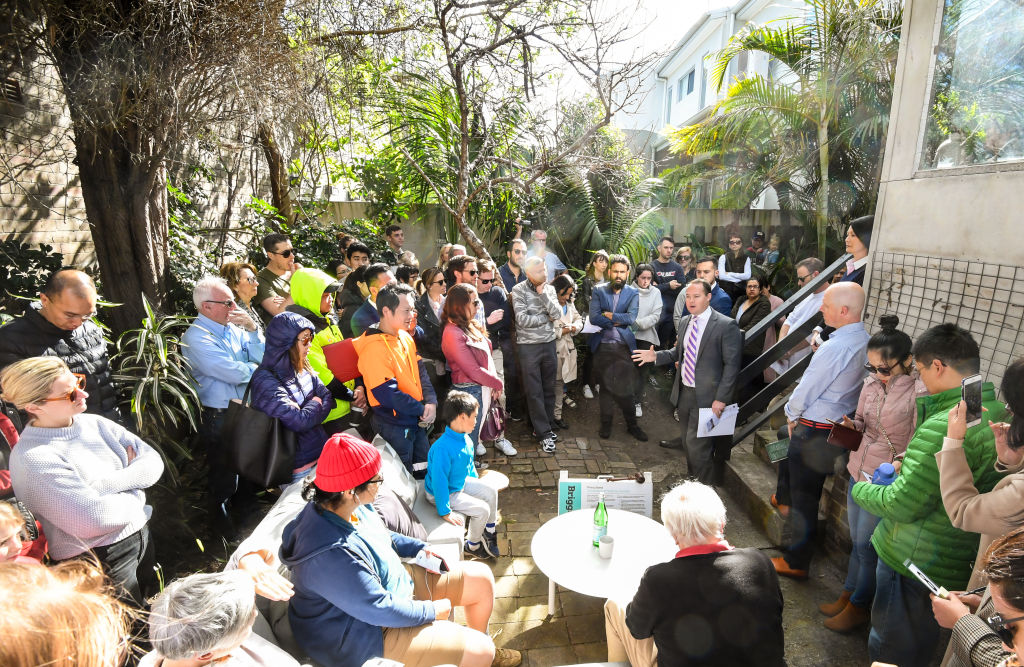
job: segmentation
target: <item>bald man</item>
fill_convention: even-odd
[[[824,293],[821,309],[826,325],[836,329],[816,352],[785,407],[790,438],[787,462],[790,477],[791,507],[788,519],[791,524],[792,540],[783,557],[772,559],[778,574],[805,580],[814,551],[819,500],[826,477],[833,472],[837,460],[846,450],[827,442],[832,421],[842,421],[843,415],[854,415],[865,375],[866,351],[869,336],[861,320],[865,299],[864,289],[855,283],[845,282],[830,286]]]
[[[71,269],[61,269],[49,276],[44,285],[39,300],[28,305],[23,316],[0,328],[0,369],[20,359],[37,356],[55,356],[64,360],[72,372],[84,375],[86,379],[87,412],[120,421],[115,389],[112,384],[107,346],[101,330],[92,319],[96,313],[97,292],[92,279],[82,271]]]

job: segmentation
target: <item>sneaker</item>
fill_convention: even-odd
[[[568,396],[564,396],[563,402],[566,407],[572,408],[576,408],[577,406],[576,402]]]
[[[627,432],[631,435],[637,440],[641,442],[647,442],[648,438],[647,434],[639,427],[639,425],[634,424],[627,426]]]
[[[486,455],[486,449],[482,442],[478,442],[475,451],[477,457]]]
[[[673,419],[677,422],[679,422],[679,418],[678,409],[675,409],[673,412]]]
[[[498,545],[496,532],[489,532],[485,530],[483,537],[482,544],[487,553],[492,557],[497,558],[502,556],[499,545]]]
[[[496,439],[494,445],[497,450],[508,456],[516,456],[518,452],[514,447],[510,441],[503,437]]]
[[[589,399],[594,399],[594,393],[589,385],[584,385],[583,390],[583,394],[584,398]]]
[[[556,428],[560,430],[567,430],[569,427],[568,423],[561,418],[557,418],[553,420],[552,425]]]
[[[541,440],[541,447],[544,453],[552,454],[556,451],[556,446],[555,442],[553,438],[549,437]]]
[[[515,413],[509,413],[508,418],[509,419],[514,422],[519,422],[523,421],[523,417],[521,414]]]
[[[516,650],[504,648],[496,648],[495,655],[491,667],[518,667],[522,661],[521,653]]]
[[[642,417],[643,415],[642,405],[640,403],[636,403],[635,406],[635,416],[638,418]]]
[[[471,545],[469,541],[467,540],[464,545],[464,554],[467,558],[480,560],[489,559],[491,556],[485,548],[482,542],[475,545],[475,547]]]

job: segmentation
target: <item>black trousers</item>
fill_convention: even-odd
[[[557,370],[557,361],[554,340],[546,343],[526,344],[518,344],[518,348],[522,372],[525,400],[534,431],[539,438],[544,439],[552,434],[552,424],[554,420],[555,385]]]
[[[139,531],[109,545],[94,548],[93,550],[105,573],[111,580],[123,600],[139,608],[144,608],[146,598],[157,592],[156,578],[154,570],[155,560],[154,550],[147,525],[143,526]]]
[[[515,343],[511,338],[505,338],[497,342],[501,350],[504,375],[504,389],[507,413],[520,417],[524,414],[524,396],[519,368],[519,360]]]
[[[629,346],[623,343],[601,343],[595,352],[594,363],[599,372],[601,390],[599,394],[600,420],[602,425],[610,425],[614,416],[614,405],[618,405],[628,426],[636,425],[634,389],[636,384],[636,368],[632,360]]]
[[[829,430],[798,424],[793,430],[788,451],[788,462],[791,502],[789,520],[792,540],[785,553],[785,560],[793,569],[808,569],[814,554],[819,502],[826,477],[834,472],[836,460],[845,450],[827,442]]]

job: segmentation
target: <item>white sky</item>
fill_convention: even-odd
[[[611,11],[629,12],[635,10],[637,20],[648,24],[637,41],[640,48],[646,52],[669,48],[677,42],[702,14],[710,10],[734,5],[737,0],[606,0],[607,5]]]

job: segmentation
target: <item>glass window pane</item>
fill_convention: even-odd
[[[1019,0],[945,0],[940,42],[936,52],[936,62],[920,162],[921,170],[1024,160],[1024,7]]]

